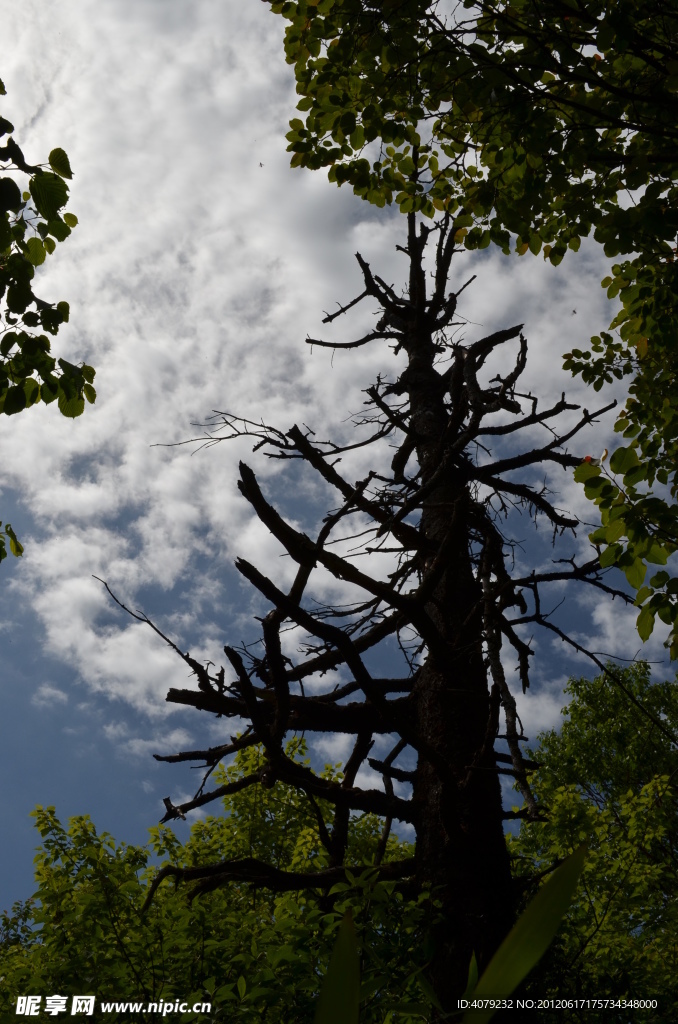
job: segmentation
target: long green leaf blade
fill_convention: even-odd
[[[315,1016],[315,1024],[359,1024],[360,975],[358,945],[350,908],[344,916],[321,990]]]
[[[587,849],[584,843],[556,869],[525,910],[488,965],[470,998],[504,998],[510,995],[544,954],[552,941],[572,899],[584,864]],[[489,1021],[496,1010],[468,1010],[463,1019],[463,1024],[484,1024]]]

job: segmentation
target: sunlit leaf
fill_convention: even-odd
[[[72,173],[68,157],[64,150],[60,148],[54,148],[49,155],[49,163],[53,170],[63,178],[72,179]]]
[[[19,541],[14,531],[8,522],[5,526],[5,532],[9,539],[11,553],[16,557],[21,557],[24,551],[24,547]]]
[[[39,238],[33,237],[26,242],[26,255],[30,262],[35,266],[41,265],[45,261],[46,255],[45,247],[42,241]]]

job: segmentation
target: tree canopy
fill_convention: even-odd
[[[327,867],[328,859],[319,837],[318,820],[307,801],[290,786],[254,790],[240,785],[221,799],[221,813],[195,822],[185,845],[166,827],[153,828],[145,847],[129,846],[97,831],[89,816],[76,817],[63,827],[52,808],[36,808],[35,817],[42,841],[36,860],[36,891],[32,899],[3,915],[0,930],[0,1006],[3,1016],[14,1019],[17,994],[35,992],[70,996],[95,992],[98,1002],[113,1001],[212,1003],[211,1014],[185,1014],[182,1020],[300,1022],[312,1020],[319,987],[343,913],[350,906],[357,924],[362,954],[363,1021],[382,1024],[387,1003],[422,1001],[418,978],[426,950],[421,948],[422,927],[434,908],[429,896],[406,902],[388,882],[376,882],[373,875],[341,880],[324,898],[320,892],[274,894],[243,881],[216,888],[203,878],[199,892],[163,886],[145,909],[149,885],[158,862],[186,868],[217,859],[267,860],[280,871]],[[382,824],[368,813],[351,822],[348,841],[353,859],[369,859],[378,845]],[[240,783],[264,764],[264,752],[252,747],[241,750],[231,768],[217,768],[215,781],[224,786]],[[156,1021],[157,1013],[111,1011],[106,1020]],[[386,862],[410,853],[409,846],[391,835],[384,853]],[[293,741],[286,752],[301,767],[308,764],[303,742]],[[320,803],[320,813],[329,826],[332,809]],[[338,778],[336,769],[327,765],[326,778]]]
[[[7,137],[0,150],[0,267],[0,414],[14,415],[42,401],[47,404],[55,401],[62,415],[72,418],[82,414],[86,402],[93,403],[97,397],[93,384],[95,370],[86,364],[76,365],[52,354],[50,339],[69,318],[69,304],[63,300],[53,304],[37,296],[33,290],[35,272],[68,236],[77,224],[77,216],[64,210],[69,196],[67,181],[73,177],[69,160],[63,148],[50,151],[48,166],[29,165],[13,136],[14,125],[0,115],[0,139]],[[13,555],[21,555],[23,549],[9,523],[0,534],[0,561],[7,556],[6,537]],[[22,192],[16,179],[25,178],[26,184]],[[0,96],[7,93],[0,80]]]
[[[342,913],[351,908],[356,924],[362,964],[361,1021],[395,1024],[428,1015],[431,997],[423,970],[431,951],[425,935],[437,911],[434,894],[403,898],[392,882],[376,882],[373,872],[348,877],[328,890],[276,894],[243,881],[214,887],[207,876],[179,888],[161,886],[149,903],[147,897],[158,863],[186,869],[218,859],[266,859],[282,871],[329,866],[316,815],[296,788],[281,783],[270,789],[241,786],[221,796],[221,814],[195,821],[184,845],[167,826],[152,828],[146,847],[128,846],[100,832],[86,815],[62,825],[52,807],[34,811],[41,842],[36,859],[36,893],[0,918],[0,1011],[14,1017],[17,993],[32,991],[68,995],[96,991],[99,1000],[212,1002],[209,1020],[243,1022],[266,1020],[288,1024],[309,1024]],[[548,815],[540,822],[524,822],[509,845],[525,903],[557,865],[585,839],[589,850],[582,884],[550,952],[529,977],[521,996],[568,999],[604,992],[607,998],[657,997],[658,1009],[634,1009],[633,1019],[648,1024],[668,1020],[677,1006],[678,921],[670,896],[676,885],[675,855],[678,838],[675,791],[678,752],[623,696],[610,675],[570,680],[563,728],[540,735],[530,755],[538,760],[532,785]],[[651,684],[646,664],[623,671],[624,685],[675,730],[678,726],[675,682]],[[353,861],[368,860],[380,843],[381,823],[369,812],[350,820],[348,840]],[[223,787],[239,783],[266,764],[265,751],[253,746],[239,751],[231,768],[216,768],[216,782]],[[392,835],[384,859],[397,860],[414,851]],[[309,765],[304,742],[294,741],[286,750],[297,763]],[[579,1021],[580,1014],[565,1007],[553,1013],[552,1020]],[[586,1011],[587,1020],[607,1022],[610,1011]],[[331,828],[332,807],[320,802],[322,821]],[[340,780],[337,768],[327,765],[324,776]],[[152,1021],[155,1015],[138,1012],[133,1020]],[[206,1016],[187,1013],[182,1019],[198,1021]],[[127,1019],[113,1010],[107,1020]],[[551,1021],[546,1009],[539,1020]]]
[[[588,856],[581,883],[556,942],[528,982],[529,990],[543,997],[572,998],[603,990],[610,998],[637,995],[660,997],[658,1009],[632,1019],[662,1022],[673,1017],[678,1005],[678,916],[673,895],[677,887],[678,817],[676,791],[678,780],[678,747],[650,720],[642,716],[617,685],[617,680],[676,735],[678,731],[678,693],[675,680],[652,684],[647,663],[593,678],[571,678],[565,692],[571,697],[562,714],[566,717],[561,729],[542,733],[529,754],[540,766],[530,778],[536,797],[547,813],[544,821],[524,823],[509,845],[518,870],[525,870],[528,895],[541,871],[549,869],[584,839],[588,842]],[[586,1020],[607,1022],[610,1011],[588,1012]]]
[[[457,239],[471,250],[495,243],[506,253],[539,253],[556,265],[591,232],[610,258],[619,258],[601,284],[621,304],[608,329],[592,336],[590,350],[564,353],[564,365],[596,388],[631,373],[629,398],[615,425],[627,440],[606,469],[585,479],[587,495],[601,507],[602,525],[595,535],[605,564],[622,568],[637,594],[639,634],[647,640],[657,617],[671,626],[670,655],[678,656],[678,581],[665,571],[655,572],[644,587],[648,562],[663,565],[678,547],[678,404],[678,350],[676,328],[678,201],[675,108],[678,85],[678,8],[674,0],[565,0],[508,0],[467,0],[451,10],[436,0],[303,0],[299,3],[275,0],[270,7],[289,21],[285,37],[286,59],[295,66],[301,116],[291,120],[288,137],[293,166],[328,167],[330,180],[350,184],[359,196],[379,206],[395,201],[403,212],[449,213]]]

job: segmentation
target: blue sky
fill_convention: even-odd
[[[0,728],[5,840],[0,851],[0,908],[32,892],[32,851],[37,842],[28,816],[35,803],[55,804],[61,818],[84,812],[120,839],[140,843],[162,814],[161,797],[187,798],[195,780],[185,768],[156,764],[150,754],[218,742],[224,725],[164,703],[168,687],[187,685],[186,668],[145,628],[116,610],[93,575],[106,579],[122,600],[143,610],[192,655],[216,660],[223,643],[253,636],[252,598],[231,566],[237,554],[286,574],[275,544],[235,489],[237,460],[252,447],[238,442],[191,455],[191,448],[153,447],[186,439],[213,409],[228,409],[284,427],[302,421],[336,437],[378,371],[393,367],[387,347],[335,355],[304,345],[305,335],[320,336],[323,312],[359,293],[361,284],[353,253],[360,251],[387,281],[402,282],[404,267],[394,248],[404,230],[399,214],[371,208],[318,174],[290,170],[283,137],[294,106],[294,83],[282,53],[282,24],[263,3],[208,0],[24,0],[21,5],[0,0],[6,95],[0,112],[16,124],[16,138],[30,161],[43,160],[55,145],[67,150],[74,170],[70,208],[81,220],[77,229],[40,271],[39,295],[71,303],[71,321],[55,341],[61,355],[96,366],[98,402],[74,423],[41,406],[0,423],[0,519],[11,522],[27,546],[25,557],[0,566]],[[567,396],[593,408],[601,401],[560,371],[561,354],[607,326],[612,314],[599,283],[607,268],[602,252],[591,242],[554,270],[537,257],[505,258],[493,251],[461,257],[453,272],[461,283],[475,272],[479,280],[463,294],[468,339],[523,321],[530,348],[527,378],[545,402]],[[538,640],[533,691],[519,702],[528,735],[557,723],[567,674],[589,670],[545,637]],[[631,614],[593,594],[566,607],[575,629],[596,649],[632,658],[639,648]],[[312,520],[320,495],[289,488],[278,466],[246,456],[300,523]],[[555,481],[563,505],[591,517],[579,490],[564,472]],[[612,432],[609,416],[576,450],[598,453]],[[358,336],[371,314],[367,309],[334,328],[336,338]],[[343,752],[340,737],[316,751],[332,759]],[[665,652],[654,638],[645,655],[661,661]],[[537,544],[526,525],[526,544]]]

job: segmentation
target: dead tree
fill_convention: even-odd
[[[392,383],[381,377],[367,391],[366,411],[359,422],[369,435],[352,444],[320,443],[309,430],[294,426],[285,432],[224,413],[217,438],[251,435],[271,457],[302,460],[336,496],[336,504],[313,537],[290,525],[264,494],[252,469],[241,462],[239,490],[298,567],[292,586],[283,590],[271,573],[240,558],[235,566],[268,603],[259,644],[223,648],[229,664],[218,670],[176,650],[196,675],[197,688],[170,690],[166,700],[228,719],[246,719],[247,730],[220,746],[159,757],[160,761],[203,761],[207,773],[195,798],[176,807],[168,797],[165,822],[222,796],[225,788],[207,788],[215,764],[246,746],[260,743],[266,755],[262,770],[226,788],[285,783],[302,790],[315,811],[328,862],[325,870],[289,874],[255,860],[162,870],[153,887],[169,875],[196,882],[202,891],[239,879],[274,889],[328,888],[343,876],[346,854],[350,815],[370,811],[384,818],[383,836],[374,857],[383,877],[407,879],[410,886],[436,885],[445,918],[437,930],[430,976],[443,1006],[450,1010],[465,987],[472,951],[483,966],[513,923],[514,900],[503,822],[513,814],[503,810],[499,774],[515,778],[525,801],[519,816],[537,816],[520,747],[522,730],[502,659],[503,644],[513,651],[523,689],[528,688],[531,647],[526,631],[538,625],[563,633],[542,608],[539,590],[552,581],[581,582],[626,599],[605,583],[598,560],[554,559],[549,571],[512,572],[506,515],[518,509],[547,524],[555,539],[576,530],[578,521],[557,508],[547,487],[534,484],[535,467],[577,467],[583,456],[568,453],[567,443],[611,405],[592,414],[585,410],[559,434],[558,417],[580,408],[561,400],[541,411],[536,397],[516,390],[526,364],[527,346],[520,324],[475,341],[454,341],[451,332],[460,291],[447,290],[454,240],[447,221],[419,228],[410,214],[405,254],[409,262],[409,287],[401,297],[357,255],[364,282],[362,295],[324,320],[328,323],[364,298],[376,298],[382,311],[374,331],[343,345],[308,338],[310,344],[352,349],[385,339],[406,356],[406,369]],[[285,737],[298,733],[348,733],[355,739],[340,782],[327,780],[285,755]],[[384,444],[397,445],[389,471],[375,468],[357,482],[342,475],[340,458],[352,448]],[[392,822],[410,822],[416,833],[416,856],[411,862],[381,863]],[[343,606],[322,604],[312,586],[319,567],[350,588],[356,600]],[[395,679],[374,674],[380,649],[400,650],[403,672]],[[514,368],[490,379],[487,367],[500,346],[515,344]],[[383,788],[363,788],[355,780],[364,765],[381,774]],[[393,738],[388,756],[371,757],[375,735]],[[423,257],[428,240],[435,241],[435,268],[428,281]],[[511,435],[511,453],[494,458],[491,447]],[[334,808],[332,822],[324,821],[317,804],[322,799]],[[302,638],[290,654],[289,629]],[[391,559],[390,572],[378,572],[384,558]],[[328,671],[335,670],[324,691],[320,685]]]

